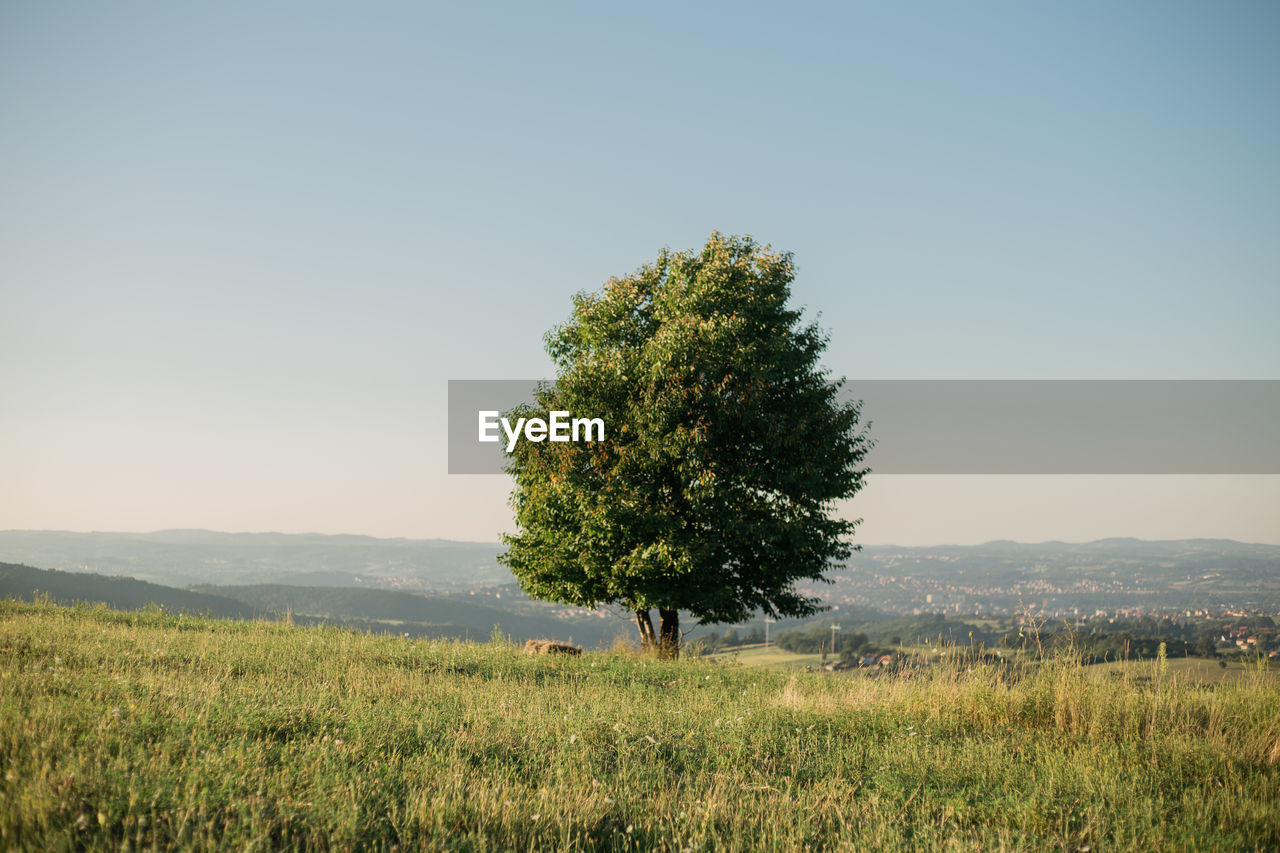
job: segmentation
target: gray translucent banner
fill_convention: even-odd
[[[877,443],[866,462],[876,474],[1280,474],[1280,380],[850,380],[842,392],[846,399],[863,400],[863,419]],[[530,399],[539,380],[450,380],[449,385],[449,474],[501,474],[506,441],[479,442],[478,412],[507,410]]]

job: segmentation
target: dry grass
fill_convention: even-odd
[[[905,677],[852,678],[774,673],[701,661],[653,661],[621,653],[526,657],[518,647],[416,641],[333,630],[3,603],[0,612],[0,846],[19,850],[157,848],[747,850],[850,849],[1277,849],[1280,839],[1280,685],[1262,674],[1216,685],[1188,684],[1154,670],[1101,679],[1065,658],[1018,671],[937,667]]]

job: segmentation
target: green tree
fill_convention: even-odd
[[[519,407],[510,417],[546,417],[553,409],[605,421],[606,438],[598,442],[518,442],[509,463],[518,533],[505,537],[504,560],[531,596],[580,605],[621,604],[634,613],[644,649],[678,655],[680,610],[705,623],[741,622],[757,611],[773,617],[810,615],[819,608],[794,588],[798,580],[815,580],[854,549],[849,540],[858,521],[835,517],[835,504],[858,493],[869,470],[861,464],[872,443],[860,421],[860,404],[839,400],[840,387],[818,363],[827,337],[787,304],[795,271],[792,256],[743,238],[713,233],[702,250],[667,251],[629,276],[610,279],[600,292],[575,296],[572,318],[546,335],[547,348],[556,365],[556,382],[538,388],[534,405]],[[655,632],[650,611],[659,611],[660,627]]]

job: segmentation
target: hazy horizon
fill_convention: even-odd
[[[199,527],[179,527],[141,530],[2,528],[0,533],[132,536],[148,536],[183,533],[202,533],[230,536],[282,536],[351,537],[390,541],[423,542],[443,542],[464,545],[502,546],[500,539],[485,540],[455,539],[444,537],[378,536],[369,534],[348,532],[325,532],[314,530],[287,530],[271,529],[249,530],[222,530]],[[1023,540],[1000,538],[966,542],[872,542],[857,540],[856,544],[872,547],[897,547],[922,548],[969,547],[1008,542],[1020,545],[1043,545],[1048,544],[1085,545],[1101,541],[1131,539],[1146,543],[1184,541],[1216,541],[1233,542],[1243,545],[1280,546],[1280,542],[1267,542],[1235,539],[1228,537],[1202,537],[1190,536],[1162,539],[1153,539],[1129,536],[1107,536],[1094,539],[1070,540],[1057,539]]]

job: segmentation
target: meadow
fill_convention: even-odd
[[[768,670],[705,660],[656,661],[621,650],[570,657],[528,657],[511,644],[431,641],[335,629],[9,601],[0,603],[0,848],[21,850],[280,849],[521,850],[769,850],[844,849],[1265,850],[1280,846],[1280,682],[1261,669],[1207,685],[1156,661],[1101,677],[1065,656],[1012,668],[945,666],[871,678]]]
[[[785,672],[812,670],[816,670],[826,662],[821,654],[792,653],[779,648],[775,645],[750,645],[719,652],[709,656],[711,660],[727,664],[739,664],[750,667],[761,667],[769,670]]]

